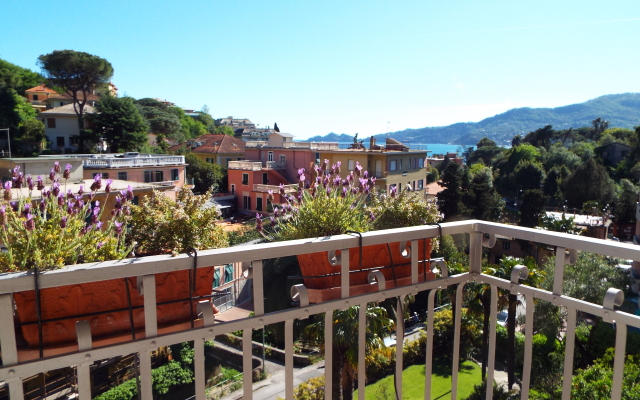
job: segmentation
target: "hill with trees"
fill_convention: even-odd
[[[630,129],[640,124],[640,93],[609,94],[579,104],[575,104],[554,108],[516,108],[477,122],[458,123],[440,127],[428,127],[390,132],[389,136],[399,140],[407,139],[415,143],[432,143],[474,145],[483,137],[487,137],[501,145],[509,145],[514,136],[519,134],[523,136],[532,131],[551,125],[557,129],[589,127],[594,119],[599,117],[610,122],[610,126]],[[352,141],[352,136],[331,133],[325,136],[317,136],[307,140],[311,141]],[[379,134],[376,138],[383,139],[388,134]]]

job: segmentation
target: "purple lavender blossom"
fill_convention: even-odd
[[[24,223],[25,227],[28,231],[32,231],[35,227],[35,221],[33,215],[29,213],[26,217],[26,221]]]
[[[58,161],[57,161],[55,162],[54,163],[54,171],[55,173],[59,173],[61,170],[61,169],[60,165]]]
[[[66,228],[67,224],[67,217],[65,216],[63,216],[60,221],[60,226],[62,229]]]
[[[116,234],[120,235],[122,233],[123,229],[122,230],[123,223],[117,221],[116,220],[114,224],[115,226],[115,230]]]
[[[40,192],[41,191],[44,189],[44,185],[43,181],[42,176],[39,175],[36,180],[37,188]]]
[[[64,179],[68,179],[70,178],[72,165],[70,164],[66,164],[65,169],[65,170],[63,173],[63,177]]]

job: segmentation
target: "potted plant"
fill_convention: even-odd
[[[390,197],[380,197],[371,191],[375,184],[375,178],[369,176],[358,163],[346,178],[340,178],[340,162],[329,168],[327,159],[322,167],[314,167],[314,177],[308,184],[304,168],[299,170],[299,187],[296,196],[286,195],[280,190],[286,201],[280,208],[276,207],[268,225],[263,223],[258,214],[258,227],[270,240],[287,240],[343,234],[349,231],[364,232],[375,229],[416,225],[437,221],[435,205],[423,202],[407,193],[397,197],[394,191]],[[410,276],[410,269],[405,258],[400,255],[399,242],[351,249],[349,255],[351,294],[373,290],[368,283],[369,269],[380,268],[388,281],[398,284],[405,284],[399,280]],[[340,289],[340,265],[331,265],[325,252],[298,255],[298,261],[312,303],[339,297]],[[427,260],[430,256],[430,248],[423,245],[422,252]],[[381,222],[377,222],[377,212],[382,216]],[[402,225],[393,225],[401,221]],[[407,204],[415,201],[416,205]],[[419,207],[426,207],[423,212]],[[381,211],[388,208],[388,212]]]
[[[75,264],[125,258],[132,250],[126,243],[125,227],[130,217],[129,201],[134,198],[132,189],[112,194],[111,180],[107,180],[104,190],[105,196],[101,203],[96,197],[102,186],[101,176],[97,175],[87,193],[82,186],[68,184],[71,164],[63,170],[57,161],[49,176],[52,183],[50,188],[46,190],[41,175],[34,180],[30,175],[24,176],[16,166],[11,179],[4,184],[3,197],[0,206],[0,239],[5,249],[0,254],[0,272],[9,272],[33,270],[36,277],[39,272]],[[94,313],[101,303],[109,303],[110,291],[94,294],[97,284],[86,284],[44,289],[40,290],[37,297],[35,291],[17,292],[14,297],[23,335],[30,346],[56,344],[75,340],[75,320],[64,318],[72,315]],[[105,324],[106,315],[90,318],[96,335],[101,335]],[[104,215],[105,206],[110,196],[115,196],[115,206],[111,215]],[[39,305],[41,310],[39,322],[36,311]],[[54,323],[41,321],[62,318]],[[42,330],[42,344],[39,340],[39,330]]]
[[[131,238],[136,244],[136,254],[141,255],[178,254],[200,249],[208,249],[228,247],[229,239],[222,226],[216,223],[220,218],[220,212],[213,204],[207,201],[212,197],[210,192],[203,195],[194,195],[190,189],[184,188],[177,193],[175,200],[156,192],[151,196],[144,198],[140,206],[132,206]],[[215,267],[197,268],[194,289],[191,293],[190,284],[193,278],[191,270],[185,270],[156,274],[156,294],[158,303],[169,302],[176,299],[185,299],[211,295],[212,291]],[[158,325],[162,326],[190,320],[198,300],[175,302],[158,306]]]

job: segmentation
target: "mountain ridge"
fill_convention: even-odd
[[[389,136],[399,140],[407,140],[418,143],[434,143],[468,145],[474,145],[482,138],[486,136],[501,145],[510,144],[513,137],[517,134],[525,135],[530,132],[551,124],[555,130],[591,126],[591,122],[598,117],[608,121],[610,127],[631,128],[640,125],[640,93],[623,93],[605,95],[580,103],[552,108],[538,108],[524,107],[511,109],[476,122],[460,122],[445,126],[408,129],[375,135],[379,140]],[[344,134],[339,135],[332,132],[326,135],[310,137],[307,141],[335,141],[344,142],[353,140],[352,136]]]

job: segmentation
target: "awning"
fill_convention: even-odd
[[[222,209],[235,207],[235,202],[231,200],[223,200],[219,201],[214,201],[215,204],[218,209]]]

